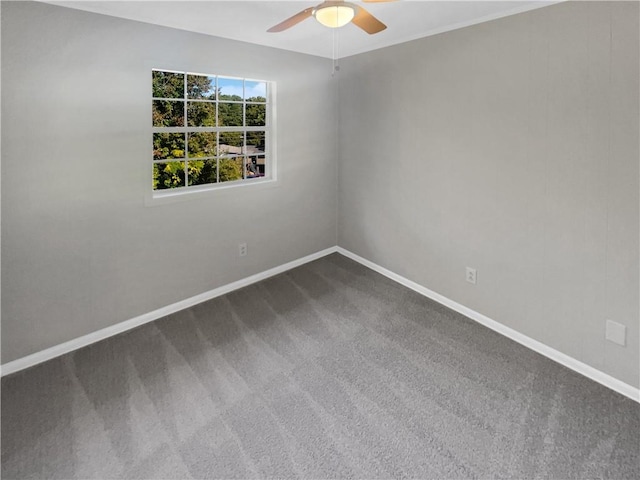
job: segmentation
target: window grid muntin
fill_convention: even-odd
[[[220,133],[229,132],[243,132],[242,153],[229,158],[242,158],[242,178],[221,182],[227,184],[237,183],[256,178],[247,176],[247,162],[252,158],[264,157],[265,161],[262,177],[257,178],[270,179],[272,174],[272,164],[270,152],[270,126],[271,121],[270,94],[271,86],[270,81],[209,74],[203,74],[160,69],[152,69],[152,72],[178,73],[183,76],[183,98],[154,97],[152,91],[152,103],[157,100],[164,101],[183,102],[183,126],[162,127],[152,126],[152,133],[184,133],[184,157],[167,159],[154,159],[152,154],[152,166],[155,164],[181,161],[184,165],[184,185],[176,188],[159,189],[153,189],[153,193],[166,190],[172,191],[198,188],[215,186],[220,184],[220,159],[225,157],[218,153],[220,142]],[[192,132],[216,132],[216,155],[212,156],[190,158],[188,152],[189,146],[188,135]],[[215,127],[205,126],[188,126],[188,102],[214,103],[216,108]],[[189,186],[188,161],[201,161],[216,160],[216,182]],[[215,99],[197,99],[188,97],[188,75],[211,77],[215,79]],[[219,107],[220,103],[242,104],[242,120],[243,126],[219,126],[220,120]],[[220,78],[235,80],[242,80],[243,87],[241,100],[235,100],[221,99],[218,91]],[[246,104],[265,105],[265,126],[246,126]],[[247,153],[247,132],[264,132],[264,150],[260,153]],[[263,83],[265,90],[265,102],[248,101],[246,97],[246,86],[247,82]]]

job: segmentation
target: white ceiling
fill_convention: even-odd
[[[552,4],[559,1],[526,0],[518,1],[434,1],[404,0],[388,3],[372,3],[352,2],[363,6],[389,27],[382,32],[371,36],[351,24],[336,30],[329,29],[310,18],[286,31],[279,33],[266,33],[268,28],[304,9],[319,4],[322,0],[256,1],[237,0],[233,1],[147,1],[48,1],[53,4],[216,36],[330,58],[340,58],[435,34]],[[336,50],[334,55],[334,34],[336,43]]]

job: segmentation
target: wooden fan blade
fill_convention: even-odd
[[[381,22],[375,17],[363,8],[358,6],[358,10],[352,21],[354,24],[369,34],[373,34],[378,33],[382,31],[387,28],[386,25]]]
[[[310,7],[298,13],[278,24],[274,26],[267,30],[267,32],[275,33],[276,32],[280,32],[292,27],[311,16],[314,8]]]

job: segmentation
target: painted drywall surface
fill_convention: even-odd
[[[335,106],[330,61],[313,57],[37,3],[2,2],[2,359],[4,363],[337,244],[336,242]],[[145,206],[151,144],[150,69],[155,67],[274,80],[277,84],[277,137],[278,183],[218,191],[203,198],[156,206]],[[241,259],[237,255],[239,241],[248,241],[249,255]]]
[[[339,245],[638,388],[639,384],[639,193],[638,2],[574,2],[565,3],[342,60],[340,74]],[[605,321],[608,317],[627,326],[627,344],[625,348],[605,341]],[[465,282],[465,266],[477,268],[479,280],[475,286]]]

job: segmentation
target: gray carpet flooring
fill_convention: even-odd
[[[640,405],[597,384],[345,258],[335,254],[8,377],[2,379],[2,479],[47,478],[314,478],[506,478],[513,479],[536,478],[640,478]]]

